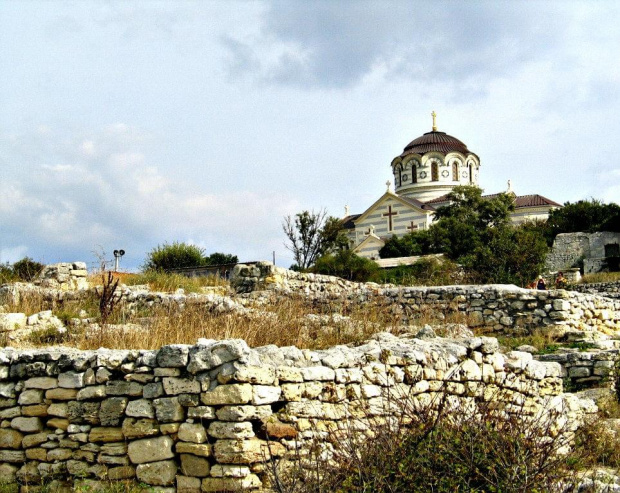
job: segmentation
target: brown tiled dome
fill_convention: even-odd
[[[435,151],[445,154],[456,151],[466,155],[470,153],[465,144],[456,138],[446,134],[445,132],[431,131],[417,138],[411,142],[405,147],[401,157],[410,154],[416,153],[422,155],[426,153]]]

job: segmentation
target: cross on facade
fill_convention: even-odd
[[[409,226],[406,228],[412,232],[417,229],[418,229],[418,226],[412,221],[411,221]]]
[[[394,211],[393,213],[392,209],[392,205],[388,206],[388,212],[383,214],[382,216],[384,217],[388,217],[389,226],[388,231],[392,231],[393,229],[392,216],[398,215],[398,212]]]

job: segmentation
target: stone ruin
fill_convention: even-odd
[[[122,288],[123,302],[134,306],[197,303],[223,313],[239,311],[261,315],[252,305],[293,295],[305,297],[315,303],[348,302],[390,304],[406,321],[421,310],[462,311],[491,333],[522,334],[541,326],[565,335],[598,334],[606,356],[581,353],[543,357],[520,351],[501,353],[495,337],[473,337],[465,332],[450,339],[437,337],[429,330],[418,336],[380,333],[359,346],[339,346],[319,351],[271,346],[250,349],[243,340],[200,340],[194,345],[174,345],[155,350],[111,350],[83,351],[67,348],[28,350],[0,348],[0,480],[27,483],[51,482],[59,487],[77,482],[96,489],[102,481],[132,479],[164,492],[268,490],[270,486],[269,462],[272,458],[291,457],[320,440],[327,448],[326,431],[349,426],[352,420],[390,417],[401,400],[426,405],[442,394],[455,410],[500,400],[507,411],[529,416],[556,410],[558,423],[568,423],[571,431],[596,410],[594,401],[562,392],[565,381],[584,382],[609,378],[618,350],[609,335],[619,329],[620,300],[595,294],[525,290],[511,286],[464,286],[408,288],[351,283],[333,277],[300,274],[261,263],[254,266],[236,266],[231,283],[240,293],[233,297],[210,294],[157,293]],[[63,274],[54,287],[16,285],[0,287],[0,305],[34,288],[49,298],[81,296],[61,286],[72,277],[83,278],[71,264],[68,280],[60,269],[47,271]]]

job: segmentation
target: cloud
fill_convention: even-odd
[[[127,266],[137,267],[149,250],[159,243],[192,239],[209,251],[224,251],[237,254],[242,259],[253,259],[261,251],[256,242],[259,237],[267,248],[261,258],[265,258],[276,241],[281,242],[279,219],[294,206],[295,202],[289,198],[240,190],[202,193],[190,185],[175,181],[151,163],[138,142],[148,141],[149,137],[128,126],[118,125],[90,135],[87,140],[98,153],[83,153],[84,140],[79,136],[55,135],[42,137],[34,133],[17,137],[37,143],[47,161],[27,155],[5,156],[11,160],[20,159],[30,171],[31,180],[13,178],[0,182],[0,217],[3,217],[1,249],[13,258],[16,252],[52,261],[69,260],[84,260],[100,244],[108,249],[123,248],[129,253],[124,260]],[[6,139],[0,139],[0,155],[7,152]],[[74,257],[48,258],[50,252]]]

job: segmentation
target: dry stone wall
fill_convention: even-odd
[[[374,303],[386,305],[401,314],[406,324],[425,311],[436,313],[460,312],[468,316],[470,325],[481,327],[497,333],[516,334],[543,328],[561,335],[568,330],[595,331],[612,334],[620,329],[620,300],[604,296],[561,290],[540,291],[520,288],[513,285],[475,285],[428,287],[402,287],[378,285],[373,283],[354,283],[330,276],[301,273],[275,267],[270,262],[261,262],[253,266],[238,265],[233,272],[232,283],[238,292],[251,296],[263,290],[271,291],[275,296],[297,294],[316,303]]]
[[[271,346],[251,349],[242,340],[199,340],[196,345],[174,345],[151,351],[81,351],[64,348],[26,351],[8,348],[0,349],[0,480],[33,484],[43,480],[71,481],[79,478],[94,488],[103,480],[134,479],[165,492],[260,490],[268,486],[267,462],[272,458],[284,456],[313,442],[319,432],[346,426],[347,420],[394,414],[394,406],[405,396],[423,405],[442,392],[455,409],[490,400],[504,401],[507,411],[529,416],[554,407],[575,427],[584,415],[596,411],[593,402],[562,393],[561,367],[557,362],[537,362],[526,352],[499,353],[496,339],[481,337],[459,340],[398,338],[384,332],[359,347],[335,347],[321,352]]]

